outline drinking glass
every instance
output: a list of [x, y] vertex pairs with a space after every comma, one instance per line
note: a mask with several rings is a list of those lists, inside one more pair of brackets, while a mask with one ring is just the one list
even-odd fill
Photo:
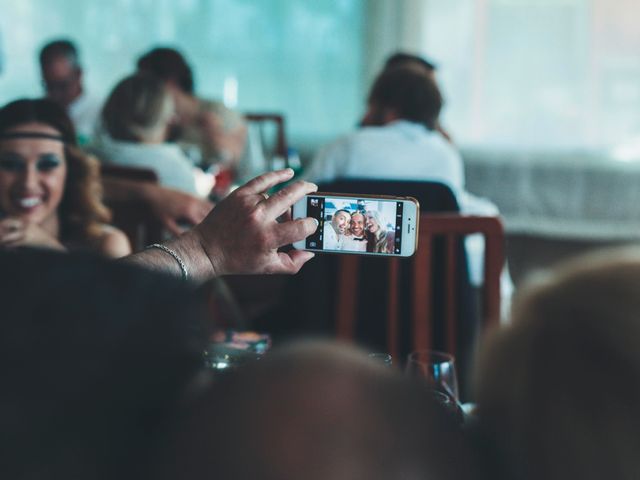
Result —
[[373, 353], [369, 353], [368, 356], [371, 360], [378, 362], [387, 367], [392, 367], [393, 365], [393, 360], [391, 355], [386, 353], [381, 353], [375, 352]]
[[433, 389], [446, 395], [451, 398], [454, 402], [459, 403], [459, 396], [457, 379], [455, 367], [455, 361], [454, 356], [444, 352], [429, 350], [418, 350], [409, 354], [406, 369], [406, 373], [411, 376], [421, 378], [425, 380], [431, 385]]

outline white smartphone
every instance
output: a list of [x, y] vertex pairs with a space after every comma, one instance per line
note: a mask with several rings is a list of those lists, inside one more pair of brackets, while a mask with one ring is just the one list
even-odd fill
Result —
[[318, 219], [319, 225], [315, 233], [305, 239], [292, 245], [297, 249], [318, 252], [409, 257], [416, 251], [418, 238], [419, 204], [415, 198], [323, 193], [316, 193], [304, 197], [293, 206], [293, 219], [311, 217]]

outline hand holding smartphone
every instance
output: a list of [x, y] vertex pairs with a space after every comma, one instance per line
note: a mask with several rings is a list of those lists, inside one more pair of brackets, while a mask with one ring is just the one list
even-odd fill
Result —
[[419, 214], [419, 203], [411, 197], [397, 197], [316, 193], [303, 198], [293, 205], [293, 218], [313, 217], [320, 223], [316, 232], [302, 241], [294, 243], [294, 248], [316, 252], [340, 253], [408, 257], [414, 254], [417, 247], [417, 238]]

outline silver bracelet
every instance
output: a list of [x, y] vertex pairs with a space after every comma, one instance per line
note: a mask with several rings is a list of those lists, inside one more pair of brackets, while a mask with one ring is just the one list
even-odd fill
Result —
[[149, 249], [156, 248], [161, 250], [168, 254], [175, 259], [179, 266], [181, 270], [183, 280], [188, 280], [188, 271], [186, 266], [184, 262], [177, 253], [173, 250], [169, 248], [164, 245], [155, 243], [157, 244], [152, 244], [144, 248]]

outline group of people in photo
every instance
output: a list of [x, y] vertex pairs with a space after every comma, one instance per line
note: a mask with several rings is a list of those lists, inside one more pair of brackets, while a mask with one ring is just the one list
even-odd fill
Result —
[[371, 208], [367, 209], [365, 202], [359, 201], [358, 208], [351, 211], [345, 208], [341, 208], [335, 211], [330, 219], [329, 226], [324, 230], [323, 249], [329, 250], [391, 254], [395, 251], [395, 231], [384, 218], [378, 209]]

